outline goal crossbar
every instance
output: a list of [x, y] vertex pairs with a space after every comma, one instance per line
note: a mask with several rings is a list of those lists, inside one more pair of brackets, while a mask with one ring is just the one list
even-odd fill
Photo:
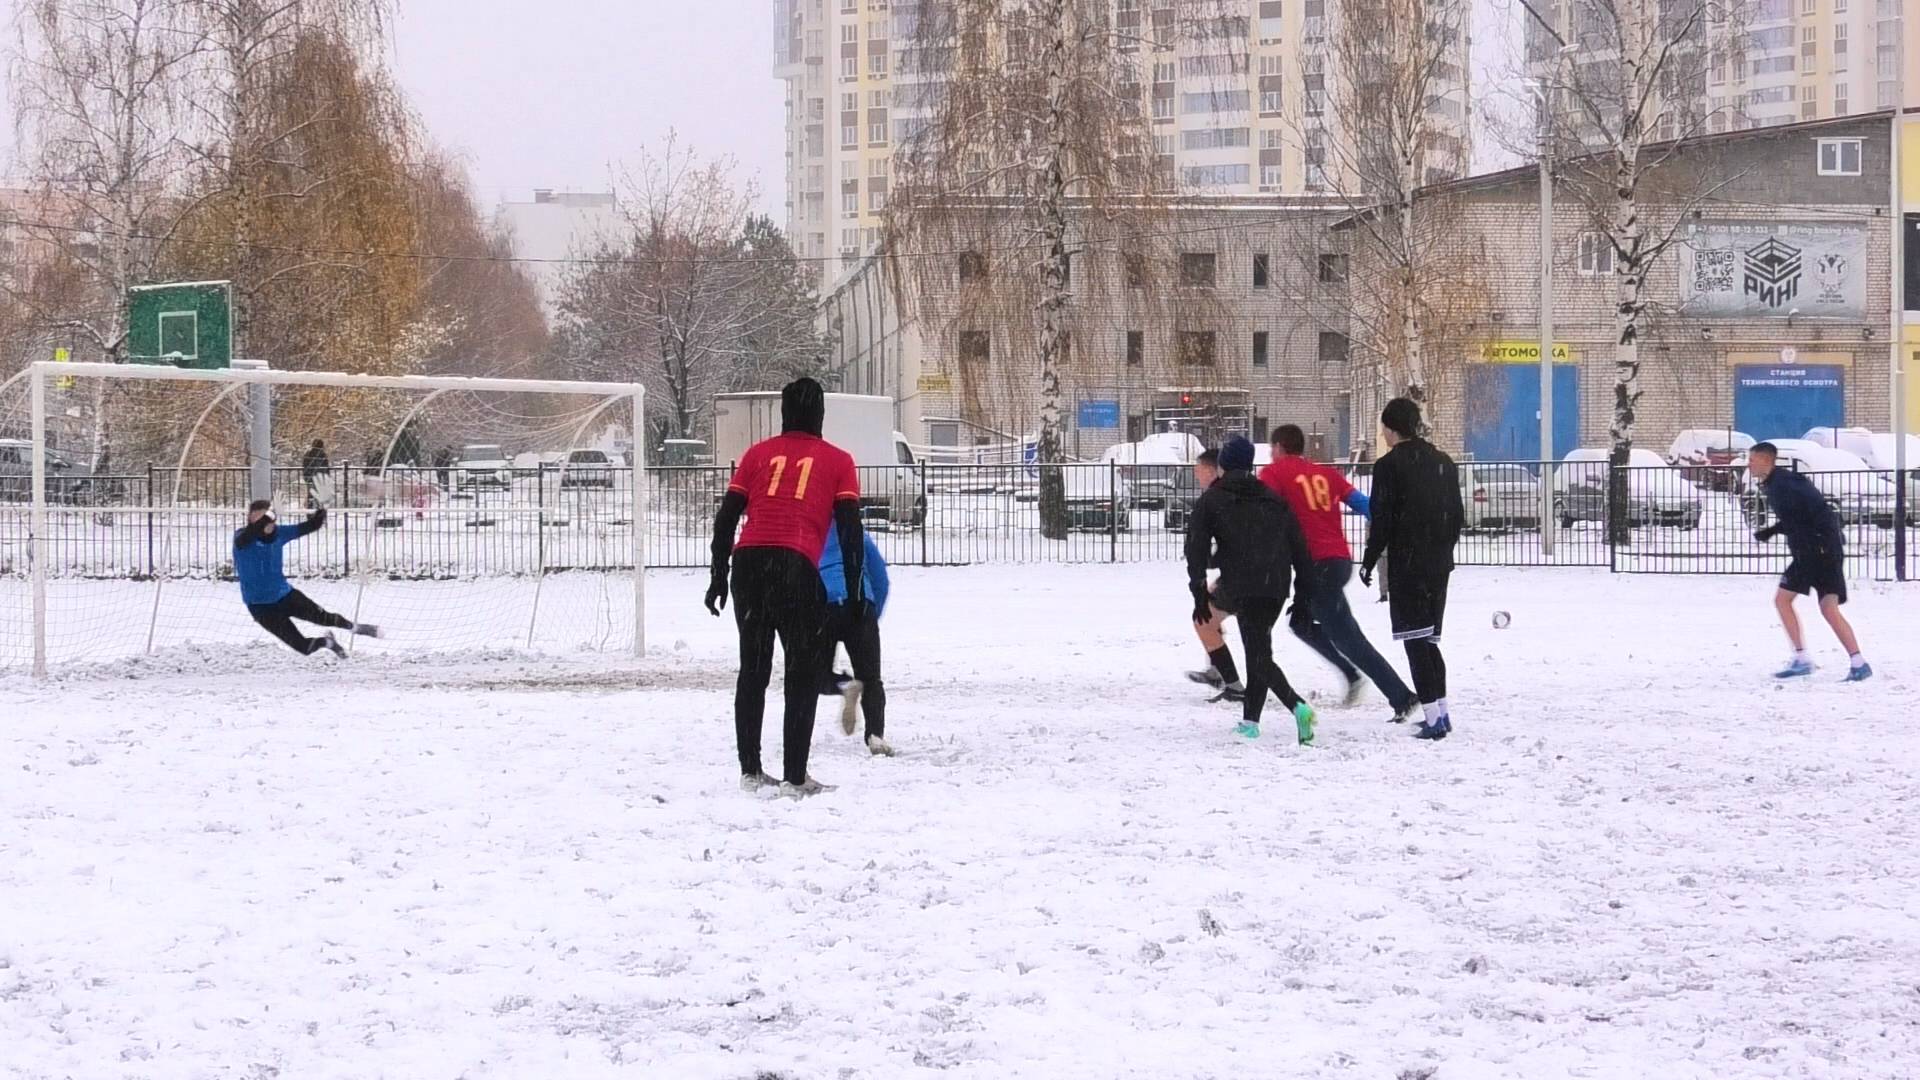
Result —
[[116, 379], [148, 379], [174, 381], [231, 382], [277, 385], [296, 385], [350, 389], [369, 388], [425, 390], [462, 390], [482, 392], [554, 393], [642, 397], [645, 391], [641, 384], [482, 377], [418, 375], [369, 375], [335, 372], [287, 371], [267, 369], [201, 369], [179, 368], [168, 365], [80, 363], [39, 360], [29, 365], [33, 373], [42, 376], [102, 377]]

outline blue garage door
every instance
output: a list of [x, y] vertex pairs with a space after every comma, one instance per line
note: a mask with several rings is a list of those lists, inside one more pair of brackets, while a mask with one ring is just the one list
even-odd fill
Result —
[[1735, 368], [1734, 407], [1734, 427], [1758, 439], [1798, 438], [1815, 426], [1844, 427], [1845, 409], [1844, 381], [1846, 368], [1836, 365], [1793, 366], [1743, 365]]
[[[1475, 459], [1486, 461], [1540, 461], [1540, 376], [1537, 364], [1472, 364], [1468, 367], [1465, 448]], [[1580, 400], [1577, 364], [1556, 364], [1554, 368], [1554, 422], [1552, 459], [1559, 460], [1578, 446]]]

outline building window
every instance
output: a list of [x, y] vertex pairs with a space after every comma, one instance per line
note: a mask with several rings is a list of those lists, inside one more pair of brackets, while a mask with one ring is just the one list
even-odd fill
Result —
[[1181, 145], [1184, 150], [1207, 150], [1227, 148], [1246, 147], [1250, 145], [1250, 129], [1243, 127], [1226, 128], [1204, 128], [1181, 132]]
[[842, 124], [842, 131], [841, 144], [843, 149], [856, 149], [858, 145], [858, 137], [857, 124]]
[[1265, 253], [1258, 253], [1253, 256], [1252, 274], [1253, 288], [1258, 289], [1266, 289], [1269, 284], [1269, 256]]
[[1260, 100], [1260, 111], [1263, 116], [1271, 116], [1280, 114], [1283, 110], [1283, 103], [1282, 92], [1277, 90], [1261, 91]]
[[1211, 287], [1216, 283], [1216, 256], [1212, 253], [1182, 253], [1180, 257], [1180, 284], [1184, 286]]
[[1214, 366], [1217, 358], [1216, 335], [1214, 331], [1180, 331], [1176, 336], [1178, 358], [1180, 363], [1187, 366]]
[[1268, 366], [1268, 348], [1269, 336], [1267, 331], [1255, 331], [1252, 335], [1252, 352], [1251, 363], [1253, 367], [1264, 368]]
[[883, 189], [874, 189], [869, 192], [869, 210], [875, 212], [884, 211], [887, 205], [887, 191]]
[[1281, 165], [1261, 165], [1260, 186], [1263, 191], [1270, 191], [1279, 189], [1283, 184], [1283, 170]]
[[1345, 364], [1349, 357], [1349, 339], [1344, 333], [1329, 331], [1323, 331], [1318, 334], [1317, 351], [1318, 361], [1323, 365]]
[[1250, 165], [1229, 165], [1190, 166], [1182, 169], [1182, 182], [1184, 186], [1194, 189], [1224, 188], [1244, 185], [1249, 182]]
[[858, 195], [856, 190], [846, 188], [842, 193], [842, 213], [847, 216], [855, 216], [858, 212]]
[[961, 331], [959, 335], [959, 359], [963, 367], [985, 368], [990, 361], [990, 337], [987, 331]]
[[1597, 232], [1587, 232], [1580, 235], [1578, 242], [1578, 268], [1583, 275], [1596, 275], [1611, 274], [1614, 269], [1614, 250], [1608, 236]]
[[1818, 151], [1818, 174], [1822, 176], [1861, 176], [1861, 139], [1819, 139], [1817, 143]]
[[858, 79], [857, 56], [842, 56], [840, 76], [843, 81], [850, 81]]
[[987, 260], [983, 254], [976, 252], [964, 252], [959, 255], [958, 264], [959, 281], [963, 284], [984, 280], [987, 275]]
[[888, 132], [888, 122], [884, 119], [869, 122], [869, 146], [883, 147], [887, 144]]
[[879, 78], [885, 78], [888, 73], [888, 54], [884, 52], [876, 52], [869, 55], [869, 75]]
[[1142, 366], [1144, 361], [1144, 332], [1135, 330], [1125, 332], [1125, 365], [1132, 367]]
[[1144, 255], [1129, 252], [1122, 255], [1125, 283], [1128, 288], [1136, 289], [1145, 287], [1147, 275]]
[[1344, 254], [1322, 253], [1318, 258], [1318, 279], [1321, 283], [1332, 284], [1342, 284], [1348, 280], [1348, 256]]

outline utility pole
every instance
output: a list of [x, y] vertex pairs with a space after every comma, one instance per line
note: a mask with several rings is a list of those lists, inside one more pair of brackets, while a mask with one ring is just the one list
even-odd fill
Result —
[[1911, 510], [1908, 478], [1907, 437], [1908, 420], [1904, 282], [1904, 260], [1907, 238], [1902, 161], [1905, 112], [1905, 15], [1900, 15], [1893, 36], [1895, 44], [1893, 111], [1890, 128], [1890, 207], [1894, 233], [1890, 254], [1891, 310], [1891, 364], [1896, 500], [1894, 557], [1896, 580], [1907, 580], [1908, 544], [1907, 516]]
[[1539, 505], [1542, 555], [1550, 557], [1554, 554], [1556, 519], [1553, 503], [1554, 370], [1553, 366], [1554, 312], [1553, 258], [1554, 252], [1552, 152], [1550, 134], [1543, 129], [1539, 158], [1539, 244], [1540, 248], [1539, 299], [1540, 456], [1542, 461], [1539, 488]]

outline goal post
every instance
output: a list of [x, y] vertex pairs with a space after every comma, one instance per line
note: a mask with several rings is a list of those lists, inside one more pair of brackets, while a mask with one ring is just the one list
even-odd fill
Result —
[[514, 649], [645, 653], [646, 501], [643, 389], [637, 383], [279, 371], [254, 366], [190, 370], [171, 366], [34, 362], [0, 385], [0, 668], [30, 665], [37, 675], [74, 661], [112, 661], [174, 645], [284, 647], [252, 623], [234, 579], [232, 539], [264, 484], [281, 528], [297, 527], [317, 503], [328, 507], [324, 525], [283, 548], [288, 579], [324, 608], [357, 622], [381, 625], [383, 638], [353, 638], [353, 648], [384, 652]]

